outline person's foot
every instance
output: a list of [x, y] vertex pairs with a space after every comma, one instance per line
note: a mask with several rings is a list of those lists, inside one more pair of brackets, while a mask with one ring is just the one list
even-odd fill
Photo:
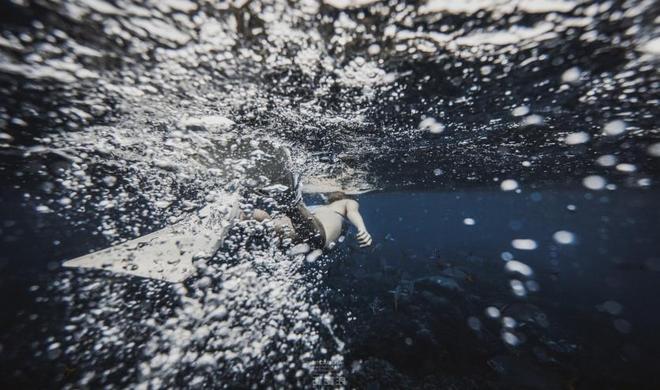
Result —
[[295, 174], [291, 173], [289, 175], [291, 178], [291, 189], [293, 197], [293, 204], [297, 204], [302, 201], [302, 186], [299, 174]]
[[259, 195], [273, 197], [281, 206], [290, 207], [297, 205], [298, 203], [302, 201], [302, 186], [300, 180], [300, 176], [291, 172], [286, 174], [281, 183], [276, 183], [255, 190]]

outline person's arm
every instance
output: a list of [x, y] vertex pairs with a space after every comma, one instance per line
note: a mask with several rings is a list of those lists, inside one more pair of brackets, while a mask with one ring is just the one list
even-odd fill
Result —
[[361, 247], [365, 247], [371, 245], [372, 239], [368, 232], [361, 215], [359, 212], [359, 204], [355, 201], [351, 200], [346, 203], [346, 216], [349, 221], [357, 228], [358, 232], [356, 237]]

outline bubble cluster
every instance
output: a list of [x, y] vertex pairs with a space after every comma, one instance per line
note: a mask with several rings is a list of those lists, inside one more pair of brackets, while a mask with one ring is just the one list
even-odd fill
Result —
[[[571, 1], [429, 1], [417, 3], [373, 1], [205, 1], [55, 0], [46, 2], [12, 1], [10, 6], [21, 16], [4, 26], [0, 39], [1, 96], [6, 103], [0, 109], [0, 149], [14, 161], [2, 171], [11, 175], [29, 207], [39, 218], [53, 217], [70, 226], [89, 229], [107, 245], [121, 243], [175, 223], [213, 203], [225, 203], [230, 196], [266, 183], [273, 173], [261, 163], [270, 156], [289, 163], [286, 168], [320, 183], [355, 191], [470, 183], [523, 193], [522, 182], [536, 203], [535, 181], [582, 183], [584, 192], [605, 190], [656, 185], [654, 159], [660, 156], [657, 133], [656, 65], [660, 40], [653, 38], [653, 1], [587, 3]], [[125, 387], [244, 387], [246, 383], [263, 387], [307, 387], [313, 359], [327, 359], [342, 363], [343, 347], [316, 291], [323, 273], [308, 268], [324, 265], [322, 253], [297, 246], [281, 251], [256, 245], [253, 236], [268, 236], [269, 227], [243, 222], [245, 234], [234, 232], [229, 241], [234, 250], [197, 263], [197, 277], [178, 288], [150, 282], [138, 297], [129, 295], [133, 284], [66, 273], [56, 283], [55, 298], [71, 311], [62, 340], [49, 335], [39, 349], [49, 360], [67, 359], [81, 366], [78, 387], [105, 387], [118, 369], [97, 370], [113, 356], [138, 356], [136, 365], [120, 380]], [[541, 289], [525, 256], [540, 247], [536, 240], [519, 238], [510, 242], [515, 251], [502, 253], [507, 299], [522, 301]], [[502, 318], [502, 340], [511, 347], [525, 342], [523, 320], [494, 303], [486, 309], [487, 317]], [[576, 234], [562, 229], [551, 235], [557, 245], [576, 244]], [[627, 319], [612, 318], [614, 329], [625, 335], [633, 330]], [[470, 315], [466, 322], [473, 331], [483, 330], [485, 323]], [[171, 307], [151, 299], [165, 291], [171, 293]], [[610, 302], [601, 308], [614, 317], [622, 313]], [[648, 268], [658, 269], [655, 259], [646, 259]], [[475, 218], [463, 218], [463, 225], [474, 226]], [[574, 56], [576, 46], [589, 55]], [[32, 179], [38, 189], [22, 187]]]

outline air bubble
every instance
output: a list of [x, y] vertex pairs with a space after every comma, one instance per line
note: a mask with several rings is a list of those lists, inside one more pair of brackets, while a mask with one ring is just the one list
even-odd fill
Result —
[[102, 180], [105, 184], [105, 185], [109, 187], [113, 187], [116, 183], [117, 182], [117, 178], [115, 176], [107, 175], [109, 176], [105, 176]]
[[517, 324], [517, 321], [513, 318], [509, 316], [506, 316], [502, 317], [502, 323], [503, 327], [511, 329], [515, 328]]
[[604, 155], [599, 157], [596, 161], [597, 164], [604, 167], [610, 167], [616, 165], [617, 161], [617, 160], [616, 156], [612, 155]]
[[530, 111], [529, 107], [525, 106], [521, 106], [514, 108], [512, 111], [512, 115], [518, 117], [527, 115]]
[[514, 279], [510, 281], [510, 286], [512, 290], [513, 294], [519, 297], [524, 297], [528, 294], [524, 285], [520, 280]]
[[34, 209], [39, 213], [49, 213], [53, 211], [47, 206], [45, 205], [39, 205]]
[[486, 308], [486, 315], [491, 318], [499, 318], [500, 314], [500, 310], [497, 308], [493, 306], [491, 306]]
[[518, 182], [512, 179], [506, 179], [501, 182], [500, 186], [503, 191], [512, 191], [518, 188]]
[[481, 328], [481, 321], [477, 318], [472, 316], [467, 319], [468, 326], [473, 330], [475, 331], [479, 331]]
[[650, 156], [655, 157], [660, 157], [660, 142], [652, 144], [647, 148], [647, 152]]
[[617, 165], [616, 164], [616, 169], [621, 172], [631, 173], [636, 171], [637, 169], [635, 165], [627, 163], [622, 163]]
[[533, 273], [532, 269], [526, 264], [523, 263], [515, 260], [510, 260], [512, 261], [508, 261], [505, 265], [505, 269], [509, 272], [516, 273], [518, 273], [529, 278]]
[[631, 332], [632, 328], [632, 326], [629, 321], [619, 318], [613, 321], [613, 324], [616, 330], [623, 334], [627, 334]]
[[606, 135], [613, 136], [618, 135], [624, 133], [626, 129], [626, 125], [624, 121], [620, 120], [616, 120], [609, 122], [604, 126], [603, 131]]
[[564, 72], [561, 76], [561, 78], [564, 83], [575, 83], [579, 80], [581, 76], [581, 72], [579, 68], [577, 67], [572, 67]]
[[605, 188], [606, 182], [604, 178], [600, 176], [596, 175], [592, 175], [584, 178], [582, 182], [585, 187], [591, 190], [601, 190]]
[[434, 118], [429, 117], [424, 119], [419, 123], [418, 129], [422, 130], [427, 131], [431, 133], [432, 134], [438, 134], [442, 133], [445, 129], [444, 125], [436, 121]]
[[618, 301], [608, 300], [597, 306], [598, 310], [606, 312], [612, 315], [619, 315], [622, 313], [623, 309], [623, 305], [621, 305]]
[[588, 141], [589, 141], [590, 137], [588, 133], [584, 132], [575, 132], [577, 133], [572, 133], [566, 136], [565, 141], [566, 145], [575, 145], [584, 143]]
[[510, 332], [506, 331], [502, 333], [502, 338], [505, 343], [512, 346], [516, 346], [520, 344], [520, 339], [514, 334]]
[[513, 256], [510, 252], [506, 251], [504, 252], [502, 252], [500, 256], [502, 260], [507, 261], [513, 260], [514, 257]]
[[511, 244], [515, 249], [522, 250], [533, 250], [537, 249], [538, 246], [535, 240], [529, 239], [516, 239], [512, 240]]
[[553, 234], [553, 238], [556, 242], [560, 244], [565, 245], [573, 244], [575, 241], [575, 235], [571, 232], [565, 230], [562, 230], [558, 231]]

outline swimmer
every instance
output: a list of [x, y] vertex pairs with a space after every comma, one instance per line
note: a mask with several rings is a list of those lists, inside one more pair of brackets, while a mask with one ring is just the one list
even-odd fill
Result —
[[[271, 221], [277, 231], [296, 242], [303, 242], [309, 244], [311, 249], [324, 249], [333, 247], [343, 231], [345, 218], [357, 228], [357, 239], [360, 247], [366, 247], [372, 245], [372, 238], [366, 227], [363, 219], [359, 211], [359, 203], [340, 190], [327, 195], [327, 201], [326, 205], [308, 206], [303, 203], [301, 194], [296, 189], [294, 199], [284, 211], [284, 215], [273, 219], [266, 211], [259, 209], [253, 210], [253, 218], [258, 221]], [[293, 180], [293, 188], [299, 187], [296, 180]]]

